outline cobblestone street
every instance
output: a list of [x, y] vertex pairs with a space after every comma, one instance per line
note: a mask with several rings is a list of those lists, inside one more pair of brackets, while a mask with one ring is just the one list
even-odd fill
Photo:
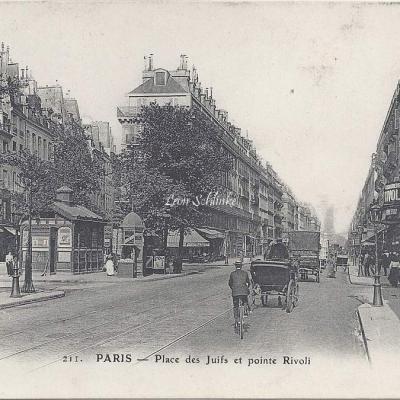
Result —
[[223, 354], [227, 356], [238, 356], [242, 355], [258, 357], [262, 355], [277, 356], [317, 357], [326, 354], [339, 354], [345, 357], [364, 357], [361, 344], [357, 337], [358, 324], [355, 315], [356, 308], [360, 303], [356, 296], [365, 289], [350, 285], [345, 274], [339, 272], [336, 279], [330, 279], [322, 275], [321, 283], [310, 282], [300, 282], [300, 299], [297, 307], [289, 314], [279, 307], [276, 299], [271, 299], [267, 307], [262, 307], [258, 301], [250, 317], [246, 319], [244, 341], [234, 334], [230, 292], [227, 283], [231, 267], [206, 267], [198, 274], [170, 280], [147, 282], [117, 282], [93, 285], [83, 284], [65, 286], [67, 297], [49, 302], [3, 310], [1, 314], [1, 344], [0, 363], [18, 362], [20, 368], [30, 370], [40, 367], [52, 368], [53, 363], [63, 362], [63, 357], [85, 363], [96, 362], [96, 353], [107, 353], [131, 354], [134, 361], [144, 358], [154, 361], [155, 354], [163, 354], [167, 356], [186, 356], [205, 357], [209, 354]]

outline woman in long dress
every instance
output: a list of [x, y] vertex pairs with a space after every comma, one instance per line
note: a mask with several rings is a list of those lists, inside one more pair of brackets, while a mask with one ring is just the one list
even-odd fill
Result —
[[114, 264], [112, 258], [112, 256], [108, 256], [107, 259], [105, 266], [106, 270], [107, 276], [111, 276], [114, 275], [115, 271], [114, 270]]

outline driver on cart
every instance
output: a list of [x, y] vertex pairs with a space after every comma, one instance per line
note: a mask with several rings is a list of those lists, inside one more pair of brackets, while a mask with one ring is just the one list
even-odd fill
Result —
[[248, 301], [249, 290], [251, 283], [247, 272], [242, 270], [242, 261], [235, 261], [235, 271], [231, 272], [228, 284], [232, 291], [233, 307], [235, 323], [236, 324], [238, 320], [238, 314], [239, 300], [240, 298], [245, 306], [245, 315], [247, 315], [249, 310]]
[[270, 259], [276, 259], [285, 260], [289, 259], [289, 254], [287, 249], [285, 245], [283, 244], [282, 239], [278, 239], [277, 238], [276, 243], [272, 244], [269, 252], [268, 257]]

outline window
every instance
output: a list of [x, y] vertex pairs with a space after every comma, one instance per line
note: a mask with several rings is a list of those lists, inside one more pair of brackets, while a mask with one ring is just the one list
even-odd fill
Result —
[[32, 134], [32, 153], [35, 153], [36, 151], [36, 136], [33, 132]]
[[3, 141], [3, 153], [7, 153], [9, 149], [9, 146], [7, 141]]
[[3, 176], [2, 183], [3, 187], [8, 188], [9, 184], [8, 179], [8, 172], [7, 170], [3, 170]]
[[166, 76], [165, 72], [156, 72], [155, 75], [155, 85], [165, 85], [166, 83]]
[[13, 141], [12, 144], [12, 151], [15, 152], [17, 151], [17, 145], [15, 141]]
[[22, 152], [23, 150], [23, 146], [21, 143], [19, 146], [19, 151]]
[[42, 138], [40, 137], [38, 137], [38, 157], [40, 157], [41, 159], [42, 155]]

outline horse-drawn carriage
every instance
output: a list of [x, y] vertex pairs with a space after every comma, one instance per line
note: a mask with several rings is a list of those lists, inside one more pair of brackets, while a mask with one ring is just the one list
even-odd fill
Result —
[[298, 268], [288, 260], [256, 260], [251, 262], [250, 270], [253, 283], [252, 294], [252, 300], [254, 305], [257, 298], [260, 298], [263, 306], [267, 306], [268, 296], [278, 296], [278, 305], [282, 306], [289, 314], [298, 301], [299, 290], [298, 279]]

